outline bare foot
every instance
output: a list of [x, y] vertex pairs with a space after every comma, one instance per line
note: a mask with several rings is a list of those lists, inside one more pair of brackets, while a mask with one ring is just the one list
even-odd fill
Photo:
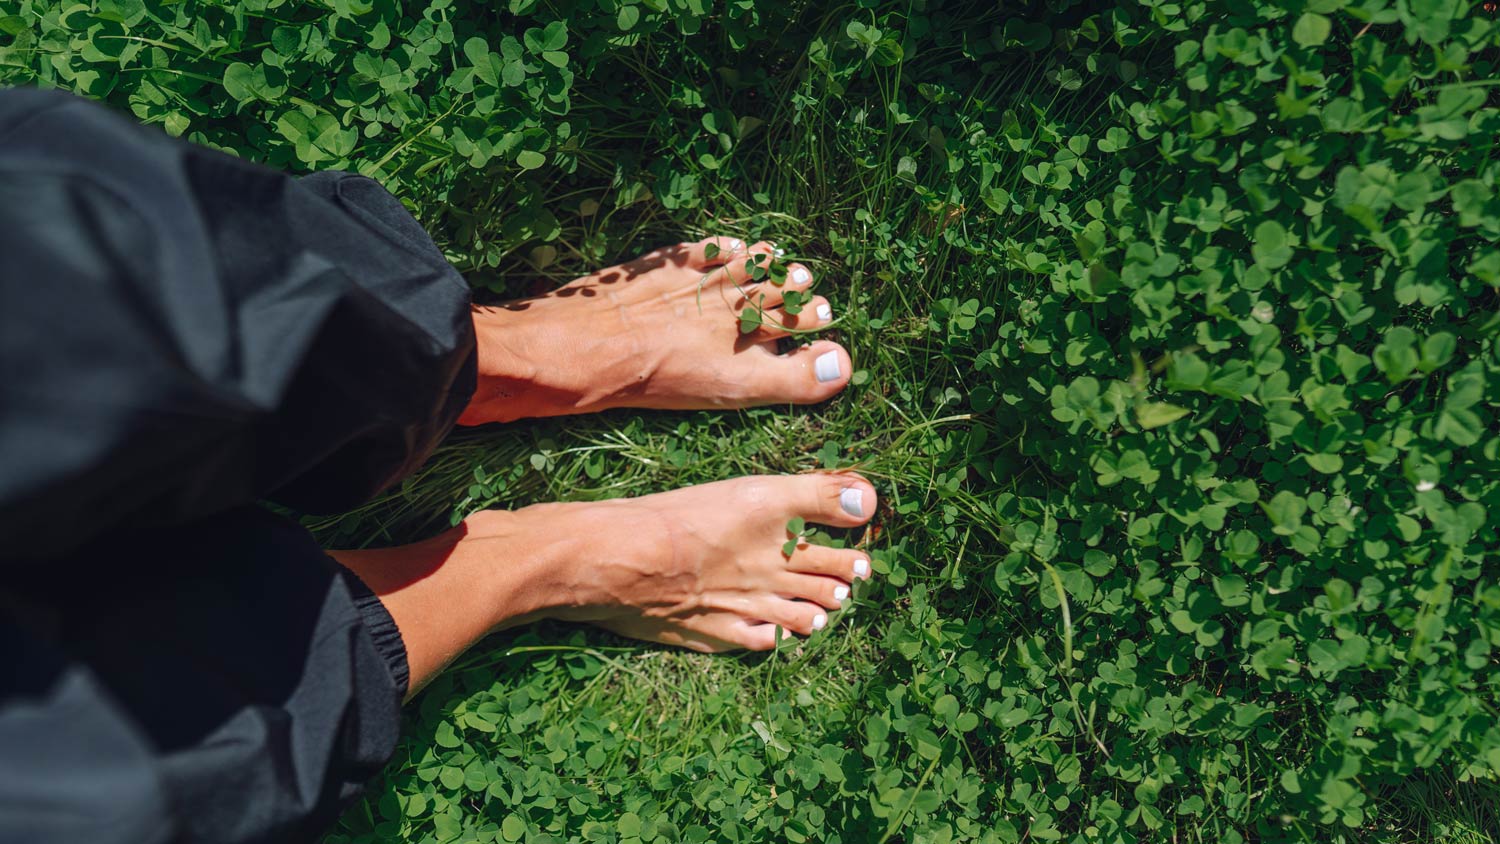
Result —
[[[474, 320], [479, 343], [479, 383], [474, 397], [459, 421], [468, 425], [588, 412], [621, 407], [664, 409], [738, 408], [781, 403], [817, 403], [844, 388], [853, 371], [849, 354], [835, 342], [821, 341], [780, 356], [775, 341], [790, 332], [825, 326], [834, 318], [827, 299], [815, 297], [795, 316], [783, 310], [783, 290], [805, 291], [813, 280], [808, 268], [790, 263], [784, 285], [753, 279], [746, 263], [768, 264], [774, 248], [767, 242], [748, 247], [733, 238], [711, 238], [661, 249], [630, 262], [582, 277], [551, 293], [497, 307], [476, 307]], [[766, 321], [750, 335], [740, 331], [740, 312], [757, 307], [766, 311]]]
[[870, 558], [862, 551], [814, 545], [788, 531], [792, 520], [848, 528], [869, 522], [877, 502], [875, 489], [859, 475], [842, 472], [779, 476], [751, 476], [636, 498], [587, 503], [541, 504], [514, 511], [484, 511], [471, 515], [460, 526], [423, 542], [395, 548], [328, 552], [374, 590], [396, 623], [405, 646], [412, 678], [408, 696], [484, 634], [548, 617], [590, 622], [627, 636], [710, 652], [745, 648], [763, 651], [774, 647], [778, 624], [787, 636], [807, 635], [829, 624], [829, 612], [843, 606], [854, 580], [871, 576]]
[[[547, 595], [542, 616], [591, 622], [626, 636], [709, 651], [745, 648], [759, 650], [773, 647], [776, 624], [790, 634], [806, 635], [828, 624], [828, 611], [840, 608], [853, 580], [870, 576], [869, 556], [862, 551], [814, 545], [787, 532], [790, 520], [848, 528], [864, 524], [873, 515], [877, 494], [867, 480], [848, 472], [744, 477], [637, 498], [582, 504], [548, 504], [509, 513], [477, 513], [468, 520], [470, 539], [487, 534], [491, 517], [515, 546], [515, 525], [527, 523], [526, 534], [538, 539], [546, 557], [555, 561], [538, 593]], [[794, 537], [798, 542], [789, 557], [783, 547]], [[506, 556], [496, 548], [495, 560]]]

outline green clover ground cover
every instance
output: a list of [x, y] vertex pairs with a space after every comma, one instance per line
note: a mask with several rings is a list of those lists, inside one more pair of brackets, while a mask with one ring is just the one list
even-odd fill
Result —
[[775, 238], [816, 271], [859, 369], [849, 391], [823, 408], [684, 415], [623, 413], [460, 434], [397, 493], [316, 529], [339, 544], [410, 541], [480, 507], [639, 494], [738, 474], [856, 465], [879, 483], [885, 504], [867, 541], [877, 573], [827, 631], [771, 655], [712, 657], [641, 646], [581, 628], [546, 624], [479, 647], [416, 702], [397, 758], [328, 841], [527, 842], [1495, 841], [1500, 824], [1500, 541], [1500, 343], [1498, 26], [1480, 5], [1459, 0], [1035, 3], [1001, 11], [992, 3], [651, 0], [212, 2], [6, 0], [0, 7], [0, 80], [57, 85], [108, 101], [172, 132], [285, 168], [352, 168], [379, 178], [407, 200], [485, 296], [530, 293], [670, 240], [712, 232]]

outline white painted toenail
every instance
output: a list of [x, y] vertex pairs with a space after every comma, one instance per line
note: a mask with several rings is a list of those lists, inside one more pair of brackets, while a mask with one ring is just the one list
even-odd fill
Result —
[[848, 597], [850, 591], [848, 587], [843, 585], [840, 585], [835, 588], [834, 593], [835, 600], [842, 601]]
[[777, 258], [784, 257], [785, 253], [784, 249], [779, 247], [773, 248], [773, 255]]
[[856, 517], [864, 517], [865, 513], [863, 505], [863, 490], [858, 488], [845, 488], [840, 495], [841, 507], [848, 513]]
[[821, 321], [831, 321], [833, 317], [831, 306], [826, 303], [818, 305], [817, 310], [817, 315]]
[[819, 613], [812, 619], [812, 627], [815, 629], [823, 629], [827, 623], [827, 615]]
[[739, 251], [745, 248], [745, 245], [743, 241], [738, 239], [729, 239], [727, 247], [728, 251], [733, 252]]
[[804, 285], [810, 282], [811, 278], [810, 272], [805, 267], [798, 267], [792, 271], [791, 276], [792, 282], [798, 285]]
[[829, 351], [819, 356], [815, 361], [815, 377], [820, 384], [836, 380], [841, 376], [841, 367], [838, 351]]
[[870, 565], [868, 560], [862, 558], [854, 561], [853, 566], [853, 572], [855, 576], [863, 578], [869, 576], [870, 570]]

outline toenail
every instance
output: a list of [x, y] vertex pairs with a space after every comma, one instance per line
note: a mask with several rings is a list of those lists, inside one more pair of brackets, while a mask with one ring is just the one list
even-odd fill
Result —
[[820, 384], [836, 380], [841, 376], [841, 367], [838, 351], [829, 351], [818, 357], [815, 361], [815, 377]]
[[784, 249], [779, 247], [773, 248], [773, 255], [777, 258], [781, 258], [786, 254]]
[[853, 566], [853, 572], [855, 576], [863, 578], [868, 577], [870, 572], [870, 564], [868, 560], [862, 558], [854, 561]]
[[831, 321], [833, 316], [832, 310], [830, 305], [826, 303], [818, 305], [817, 310], [817, 316], [822, 321]]
[[812, 627], [815, 629], [823, 629], [827, 623], [827, 616], [822, 613], [815, 615], [812, 621]]
[[848, 586], [840, 585], [835, 588], [834, 593], [835, 600], [842, 602], [842, 601], [848, 597], [850, 591]]
[[858, 517], [864, 517], [863, 496], [863, 490], [858, 488], [845, 488], [840, 495], [840, 502], [843, 509], [851, 515]]
[[728, 251], [735, 252], [739, 251], [745, 248], [745, 245], [743, 241], [738, 239], [730, 239], [728, 242]]
[[810, 282], [811, 278], [810, 272], [805, 267], [798, 267], [791, 272], [791, 277], [792, 282], [798, 285], [804, 285]]

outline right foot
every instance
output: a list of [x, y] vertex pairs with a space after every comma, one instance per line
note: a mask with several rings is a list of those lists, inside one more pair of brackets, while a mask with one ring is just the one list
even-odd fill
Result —
[[[807, 635], [827, 625], [829, 613], [847, 601], [853, 580], [870, 577], [870, 558], [861, 551], [813, 545], [788, 533], [789, 520], [847, 528], [868, 523], [876, 505], [876, 492], [867, 480], [850, 472], [789, 476], [751, 476], [641, 497], [592, 503], [539, 505], [512, 512], [484, 511], [466, 519], [466, 542], [500, 539], [487, 553], [495, 566], [529, 560], [537, 579], [526, 587], [539, 611], [499, 626], [504, 627], [540, 616], [591, 622], [622, 635], [710, 652], [744, 648], [762, 650], [773, 648], [778, 624], [786, 634]], [[786, 541], [799, 540], [789, 558], [783, 551]]]
[[[473, 318], [478, 341], [478, 386], [459, 422], [465, 425], [591, 412], [620, 407], [656, 409], [724, 409], [788, 403], [805, 404], [826, 400], [843, 388], [853, 374], [849, 353], [833, 341], [821, 340], [786, 354], [778, 354], [776, 343], [792, 331], [822, 328], [834, 319], [829, 301], [815, 296], [794, 316], [785, 307], [785, 290], [807, 291], [813, 280], [809, 268], [790, 262], [784, 284], [752, 278], [747, 262], [768, 266], [775, 248], [767, 242], [746, 247], [742, 241], [721, 237], [659, 249], [636, 260], [582, 277], [551, 293], [498, 307], [476, 307]], [[764, 310], [763, 323], [748, 334], [740, 332], [740, 314], [757, 308]]]

